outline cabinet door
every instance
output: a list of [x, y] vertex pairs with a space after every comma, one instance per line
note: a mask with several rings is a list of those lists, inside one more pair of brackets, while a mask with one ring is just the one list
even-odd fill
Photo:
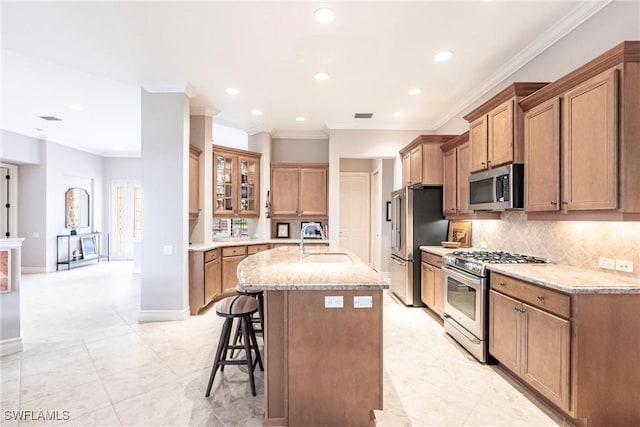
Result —
[[214, 163], [215, 167], [214, 184], [214, 216], [234, 216], [237, 211], [237, 191], [235, 191], [238, 179], [236, 175], [237, 169], [237, 156], [214, 151]]
[[294, 167], [272, 167], [271, 174], [271, 185], [270, 190], [271, 194], [272, 216], [297, 216], [299, 209], [299, 169]]
[[440, 148], [441, 144], [437, 143], [427, 143], [422, 145], [422, 185], [443, 185], [443, 153]]
[[421, 265], [421, 299], [424, 304], [431, 308], [434, 306], [434, 279], [435, 281], [434, 271], [433, 267], [428, 264], [423, 262]]
[[422, 163], [422, 146], [418, 146], [411, 150], [410, 155], [410, 180], [411, 184], [418, 184], [422, 183], [423, 166]]
[[240, 192], [238, 197], [240, 214], [245, 217], [252, 216], [259, 216], [259, 195], [260, 189], [259, 180], [260, 178], [259, 159], [247, 156], [239, 156], [238, 159], [239, 188]]
[[205, 305], [212, 301], [216, 296], [222, 294], [221, 277], [221, 266], [220, 259], [216, 258], [215, 260], [205, 263], [204, 270], [205, 268], [204, 281], [204, 303]]
[[444, 312], [444, 299], [445, 295], [444, 284], [444, 274], [440, 267], [433, 267], [434, 273], [434, 302], [433, 309], [442, 316]]
[[471, 163], [471, 146], [469, 142], [457, 147], [457, 203], [458, 213], [463, 214], [469, 214], [474, 212], [469, 207], [469, 183], [468, 179], [470, 174]]
[[567, 205], [567, 210], [584, 210], [615, 209], [617, 205], [617, 116], [617, 84], [618, 80], [617, 70], [613, 69], [605, 72], [583, 83], [564, 95], [563, 104], [563, 147], [564, 165], [563, 198]]
[[327, 168], [300, 168], [300, 201], [299, 216], [325, 217], [328, 215], [327, 186], [328, 188]]
[[504, 365], [518, 374], [520, 350], [520, 337], [518, 331], [521, 318], [519, 310], [521, 305], [518, 301], [491, 290], [490, 295], [489, 322], [489, 352]]
[[488, 124], [488, 167], [492, 167], [513, 162], [514, 156], [514, 100], [511, 99], [492, 110], [487, 116]]
[[237, 255], [239, 256], [222, 257], [222, 289], [224, 293], [232, 293], [236, 292], [236, 288], [238, 284], [237, 274], [237, 270], [238, 264], [247, 256], [243, 255]]
[[411, 184], [411, 153], [409, 152], [402, 156], [402, 182], [403, 182], [402, 186], [412, 185]]
[[193, 148], [190, 150], [189, 163], [189, 215], [197, 217], [200, 211], [199, 204], [199, 153], [194, 151]]
[[483, 170], [487, 168], [487, 146], [488, 142], [487, 129], [487, 120], [486, 116], [483, 116], [469, 125], [469, 137], [471, 149], [470, 164], [470, 171], [473, 172]]
[[570, 358], [569, 354], [570, 344], [570, 325], [569, 321], [540, 310], [526, 304], [522, 304], [523, 311], [522, 316], [524, 320], [522, 324], [523, 345], [521, 373], [522, 377], [546, 397], [563, 409], [569, 410], [569, 386]]
[[525, 177], [525, 210], [530, 212], [539, 211], [557, 211], [560, 207], [560, 100], [555, 98], [537, 106], [526, 113], [524, 119]]
[[443, 214], [452, 214], [457, 212], [457, 149], [455, 148], [443, 153]]

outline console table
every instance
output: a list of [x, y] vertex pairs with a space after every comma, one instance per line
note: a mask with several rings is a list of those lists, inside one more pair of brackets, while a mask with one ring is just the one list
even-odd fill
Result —
[[[68, 271], [74, 266], [86, 265], [89, 261], [95, 261], [99, 262], [104, 259], [110, 260], [109, 232], [93, 232], [91, 233], [84, 233], [72, 235], [57, 235], [56, 247], [57, 261], [56, 270], [59, 271], [60, 265], [66, 265]], [[74, 243], [74, 251], [76, 248], [80, 251], [80, 255], [74, 257], [72, 254], [72, 240]], [[106, 240], [105, 251], [101, 250]], [[60, 258], [66, 254], [66, 258]]]

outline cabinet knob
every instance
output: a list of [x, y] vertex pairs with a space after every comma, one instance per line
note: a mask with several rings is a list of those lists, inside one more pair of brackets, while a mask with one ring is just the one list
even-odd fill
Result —
[[562, 200], [561, 203], [562, 205], [566, 205], [569, 203], [565, 200]]
[[519, 312], [519, 310], [517, 306], [514, 306], [514, 311]]
[[537, 298], [539, 301], [543, 301], [544, 300], [544, 296], [540, 295], [538, 295]]
[[485, 162], [481, 162], [481, 165], [485, 165]]
[[550, 203], [551, 205], [556, 206], [558, 203], [555, 201], [551, 201]]
[[501, 286], [505, 286], [505, 283], [503, 282], [499, 282], [500, 287]]

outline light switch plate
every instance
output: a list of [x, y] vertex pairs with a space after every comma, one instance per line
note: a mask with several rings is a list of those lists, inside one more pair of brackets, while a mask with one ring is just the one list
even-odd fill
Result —
[[599, 257], [599, 267], [605, 269], [611, 269], [611, 270], [615, 269], [615, 260], [601, 257]]
[[173, 255], [173, 246], [171, 245], [164, 245], [163, 248], [163, 255]]
[[343, 308], [343, 296], [325, 296], [325, 305], [324, 303], [325, 308]]
[[372, 296], [354, 296], [353, 305], [354, 308], [372, 308], [373, 305]]

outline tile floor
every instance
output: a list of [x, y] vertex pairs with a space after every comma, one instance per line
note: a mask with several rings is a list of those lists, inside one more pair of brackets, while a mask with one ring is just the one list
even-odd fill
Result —
[[[260, 425], [263, 409], [263, 374], [257, 370], [257, 396], [252, 398], [244, 368], [230, 366], [217, 375], [211, 398], [205, 398], [204, 394], [222, 321], [213, 311], [180, 322], [138, 323], [139, 278], [132, 273], [132, 263], [111, 262], [64, 272], [22, 276], [22, 296], [24, 352], [0, 358], [1, 396], [0, 425], [151, 426], [233, 426]], [[479, 365], [444, 334], [437, 322], [421, 309], [408, 309], [385, 295], [384, 320], [385, 410], [377, 413], [377, 425], [398, 426], [555, 426], [564, 424], [563, 419], [552, 413], [493, 367]], [[12, 420], [9, 411], [58, 411], [60, 421]]]

